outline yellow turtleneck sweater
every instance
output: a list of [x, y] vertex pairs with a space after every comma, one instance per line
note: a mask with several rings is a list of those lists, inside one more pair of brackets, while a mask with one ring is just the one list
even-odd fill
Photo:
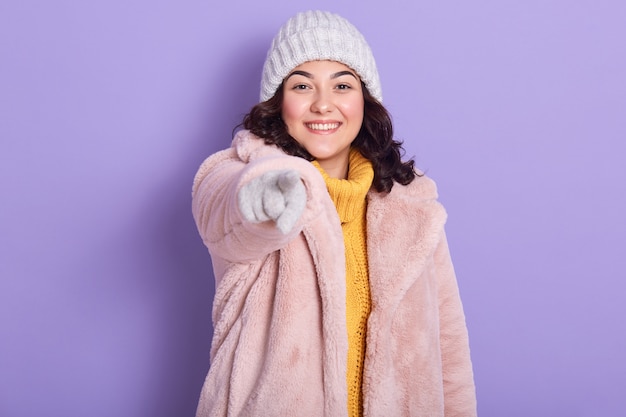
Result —
[[364, 158], [356, 149], [352, 149], [349, 158], [348, 180], [330, 178], [317, 162], [313, 161], [325, 180], [330, 196], [336, 207], [341, 222], [344, 239], [346, 262], [346, 304], [348, 340], [349, 347], [347, 361], [348, 415], [354, 417], [363, 415], [362, 394], [362, 382], [366, 335], [366, 325], [371, 307], [366, 244], [366, 195], [371, 186], [374, 174], [371, 162]]

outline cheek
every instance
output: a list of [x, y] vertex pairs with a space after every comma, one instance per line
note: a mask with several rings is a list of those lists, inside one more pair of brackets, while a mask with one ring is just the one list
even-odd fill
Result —
[[281, 109], [281, 115], [284, 121], [288, 126], [296, 121], [300, 118], [301, 111], [300, 107], [301, 107], [300, 103], [296, 100], [285, 98], [282, 104]]
[[354, 100], [344, 104], [343, 110], [343, 114], [348, 118], [354, 121], [362, 121], [364, 116], [364, 104], [363, 100]]

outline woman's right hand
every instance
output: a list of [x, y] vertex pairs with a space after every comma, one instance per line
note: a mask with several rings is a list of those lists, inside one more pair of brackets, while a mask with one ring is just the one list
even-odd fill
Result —
[[284, 234], [289, 233], [300, 217], [306, 204], [306, 190], [298, 172], [294, 170], [275, 170], [267, 172], [259, 177], [255, 178], [241, 188], [238, 195], [239, 208], [244, 218], [248, 221], [256, 223], [267, 221], [275, 221], [278, 229]]

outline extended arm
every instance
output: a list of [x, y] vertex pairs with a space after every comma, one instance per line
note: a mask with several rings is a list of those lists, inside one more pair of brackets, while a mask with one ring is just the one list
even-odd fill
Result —
[[307, 160], [282, 154], [273, 154], [243, 162], [232, 147], [208, 158], [201, 166], [194, 181], [192, 209], [200, 234], [211, 253], [231, 262], [243, 262], [258, 258], [279, 249], [301, 231], [302, 225], [319, 213], [319, 200], [325, 193], [324, 183], [318, 171]]

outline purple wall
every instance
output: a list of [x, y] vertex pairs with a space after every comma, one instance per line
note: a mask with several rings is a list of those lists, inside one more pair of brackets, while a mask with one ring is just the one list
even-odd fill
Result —
[[[213, 286], [209, 258], [196, 232], [190, 212], [190, 184], [203, 157], [229, 144], [232, 127], [257, 99], [261, 65], [272, 35], [288, 16], [309, 6], [286, 0], [223, 2], [218, 11], [207, 1], [8, 1], [0, 5], [0, 413], [1, 417], [192, 416], [208, 364]], [[411, 6], [401, 1], [340, 3], [322, 0], [315, 7], [337, 11], [352, 20], [368, 37], [379, 63], [385, 99], [409, 154], [436, 180], [450, 216], [448, 231], [469, 323], [481, 417], [626, 416], [626, 295], [626, 157], [626, 3], [620, 0], [554, 0], [449, 2], [423, 1]]]

